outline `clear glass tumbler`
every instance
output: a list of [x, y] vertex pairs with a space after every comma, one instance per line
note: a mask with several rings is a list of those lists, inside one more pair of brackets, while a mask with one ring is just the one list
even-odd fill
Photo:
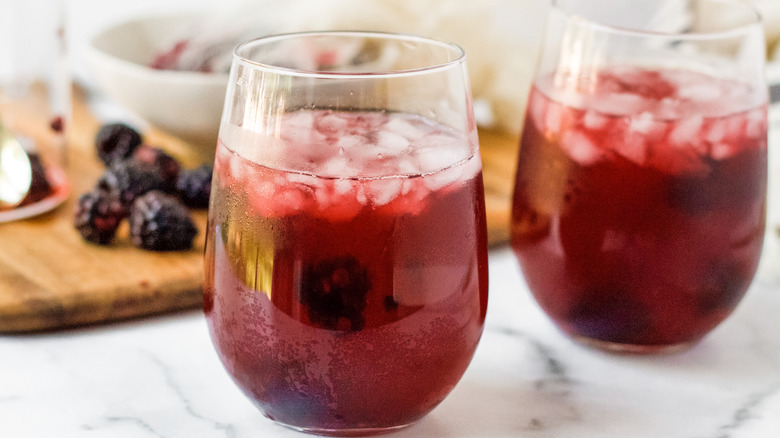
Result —
[[360, 435], [384, 432], [409, 425], [428, 413], [448, 395], [467, 368], [482, 333], [487, 301], [487, 240], [481, 163], [464, 54], [457, 46], [412, 36], [355, 32], [325, 32], [272, 36], [240, 44], [235, 50], [217, 149], [205, 255], [205, 313], [219, 357], [237, 384], [268, 418], [301, 431], [327, 435]]
[[540, 65], [530, 96], [519, 155], [512, 215], [512, 244], [527, 284], [540, 306], [566, 334], [589, 345], [616, 351], [650, 352], [683, 349], [698, 341], [731, 314], [752, 282], [761, 251], [765, 225], [767, 166], [767, 86], [764, 80], [764, 37], [759, 15], [744, 2], [725, 0], [660, 1], [555, 0], [551, 10]]
[[[4, 208], [0, 207], [0, 222], [25, 218], [47, 211], [61, 204], [69, 194], [69, 186], [64, 169], [67, 161], [66, 130], [71, 115], [71, 85], [66, 51], [65, 0], [25, 0], [21, 1], [3, 1], [0, 5], [0, 135], [4, 143], [10, 138], [21, 145], [29, 160], [6, 162], [2, 166], [25, 166], [30, 162], [31, 172], [26, 173], [28, 178], [23, 188], [29, 187], [29, 191], [20, 191], [20, 195], [24, 195], [19, 204]], [[5, 175], [20, 175], [21, 169], [3, 169]]]

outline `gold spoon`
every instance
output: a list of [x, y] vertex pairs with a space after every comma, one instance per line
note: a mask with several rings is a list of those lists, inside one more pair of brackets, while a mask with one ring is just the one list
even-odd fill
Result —
[[30, 161], [27, 153], [15, 136], [8, 131], [4, 126], [0, 125], [0, 210], [16, 207], [26, 196], [30, 189], [32, 181], [32, 174]]

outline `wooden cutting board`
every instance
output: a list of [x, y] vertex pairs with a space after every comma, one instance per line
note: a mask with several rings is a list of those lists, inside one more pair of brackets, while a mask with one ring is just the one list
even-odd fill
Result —
[[[102, 122], [89, 113], [82, 90], [75, 89], [73, 119], [68, 135], [69, 162], [67, 171], [71, 185], [71, 196], [64, 204], [52, 212], [27, 220], [0, 224], [0, 333], [48, 330], [106, 322], [199, 307], [201, 303], [203, 274], [202, 259], [206, 211], [194, 211], [195, 221], [200, 231], [193, 249], [186, 252], [158, 253], [137, 249], [130, 244], [125, 223], [113, 245], [103, 247], [84, 242], [72, 225], [74, 207], [78, 196], [92, 188], [104, 169], [94, 150], [94, 137]], [[507, 241], [511, 190], [518, 140], [508, 135], [492, 132], [479, 132], [483, 154], [489, 238], [491, 245], [499, 245]], [[143, 134], [148, 144], [163, 147], [189, 168], [201, 163], [187, 143], [152, 128]]]

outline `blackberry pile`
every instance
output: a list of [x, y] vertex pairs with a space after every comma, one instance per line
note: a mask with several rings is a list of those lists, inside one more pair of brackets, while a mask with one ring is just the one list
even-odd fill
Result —
[[130, 239], [136, 247], [156, 251], [179, 251], [191, 249], [198, 231], [192, 218], [189, 208], [207, 208], [210, 193], [212, 166], [206, 165], [191, 170], [183, 169], [178, 161], [162, 149], [144, 144], [140, 133], [128, 125], [121, 123], [110, 123], [102, 126], [96, 135], [95, 142], [98, 158], [107, 166], [93, 189], [79, 198], [75, 211], [74, 226], [86, 241], [101, 245], [109, 245], [113, 241], [122, 222], [128, 218]]

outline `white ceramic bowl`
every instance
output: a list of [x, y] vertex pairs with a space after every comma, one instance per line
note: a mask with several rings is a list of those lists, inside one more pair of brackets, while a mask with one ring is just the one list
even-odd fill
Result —
[[215, 148], [228, 78], [228, 73], [207, 73], [159, 70], [147, 67], [157, 54], [159, 42], [180, 30], [184, 30], [197, 20], [197, 15], [177, 15], [133, 19], [102, 30], [91, 39], [86, 55], [90, 69], [99, 89], [114, 102], [121, 105], [152, 125], [193, 144], [204, 157], [212, 156]]

